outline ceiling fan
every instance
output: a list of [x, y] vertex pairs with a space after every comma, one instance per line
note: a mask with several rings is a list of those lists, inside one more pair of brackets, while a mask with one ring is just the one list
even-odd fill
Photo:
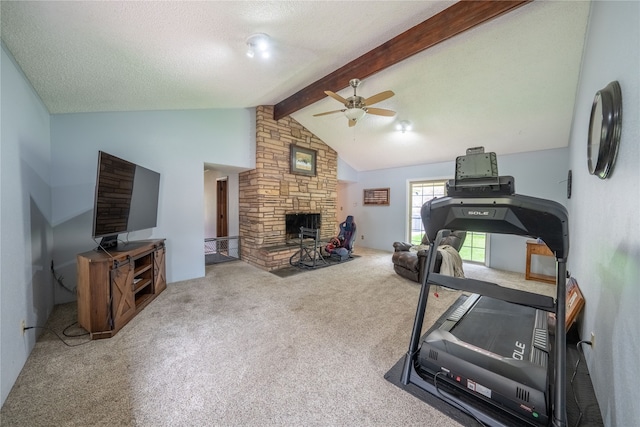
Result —
[[394, 92], [389, 90], [379, 93], [368, 98], [364, 98], [357, 95], [356, 91], [361, 82], [359, 79], [351, 79], [349, 82], [350, 86], [353, 87], [354, 95], [346, 99], [339, 95], [331, 91], [324, 91], [325, 94], [344, 104], [346, 108], [317, 114], [314, 117], [343, 112], [348, 119], [349, 127], [353, 127], [361, 119], [368, 113], [370, 114], [390, 117], [396, 115], [395, 111], [378, 108], [371, 108], [369, 106], [387, 99], [394, 96]]

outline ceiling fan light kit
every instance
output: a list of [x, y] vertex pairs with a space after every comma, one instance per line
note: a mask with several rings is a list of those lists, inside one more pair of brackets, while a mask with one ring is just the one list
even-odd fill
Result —
[[360, 108], [349, 108], [344, 111], [345, 116], [350, 120], [358, 122], [357, 121], [359, 120], [365, 116], [366, 112], [364, 109]]
[[337, 110], [316, 114], [313, 116], [316, 117], [341, 112], [347, 117], [349, 126], [352, 127], [368, 113], [370, 114], [390, 117], [395, 115], [395, 111], [378, 108], [370, 108], [369, 106], [387, 99], [394, 96], [394, 92], [390, 90], [385, 91], [368, 98], [365, 98], [357, 95], [357, 88], [361, 82], [359, 79], [350, 79], [349, 84], [354, 90], [353, 96], [346, 99], [339, 95], [331, 91], [325, 91], [326, 95], [344, 104], [345, 109]]
[[261, 33], [257, 33], [247, 37], [246, 44], [248, 48], [246, 53], [249, 58], [253, 58], [258, 53], [262, 58], [266, 59], [270, 57], [270, 44], [271, 46], [270, 38], [267, 34]]

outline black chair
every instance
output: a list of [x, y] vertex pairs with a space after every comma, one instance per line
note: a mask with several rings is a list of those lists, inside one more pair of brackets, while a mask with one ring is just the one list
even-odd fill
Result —
[[349, 215], [344, 222], [339, 225], [339, 232], [337, 236], [331, 239], [329, 243], [325, 246], [325, 250], [331, 257], [340, 259], [340, 261], [345, 261], [350, 257], [354, 247], [356, 235], [356, 224], [353, 219], [353, 216]]

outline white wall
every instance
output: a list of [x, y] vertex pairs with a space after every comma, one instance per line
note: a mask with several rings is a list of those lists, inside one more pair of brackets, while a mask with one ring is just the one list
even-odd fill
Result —
[[[382, 250], [393, 251], [392, 243], [396, 241], [408, 241], [409, 193], [409, 181], [452, 179], [455, 173], [454, 159], [448, 162], [364, 172], [359, 172], [359, 181], [355, 183], [347, 183], [344, 189], [348, 194], [349, 203], [345, 208], [347, 214], [353, 214], [357, 225], [358, 245]], [[568, 169], [568, 149], [559, 149], [498, 156], [498, 169], [500, 175], [512, 175], [515, 179], [516, 193], [553, 200], [566, 205], [566, 181]], [[526, 238], [515, 236], [492, 235], [490, 245], [491, 267], [510, 271], [525, 272]], [[362, 191], [367, 188], [390, 188], [390, 206], [362, 206]], [[491, 152], [491, 147], [484, 147], [487, 152]]]
[[44, 325], [53, 308], [53, 285], [49, 268], [53, 239], [50, 221], [51, 216], [50, 177], [50, 120], [48, 112], [10, 55], [2, 44], [0, 61], [1, 73], [1, 102], [0, 187], [0, 313], [1, 323], [0, 354], [1, 366], [0, 383], [1, 401], [4, 402], [34, 345], [38, 331], [30, 330], [22, 334], [21, 321], [25, 319], [27, 326]]
[[91, 249], [97, 246], [91, 238], [91, 224], [98, 149], [161, 173], [158, 224], [156, 228], [130, 234], [128, 239], [167, 238], [167, 279], [169, 283], [204, 276], [204, 193], [203, 164], [225, 164], [241, 169], [254, 167], [255, 127], [255, 112], [251, 109], [231, 110], [153, 111], [73, 114], [51, 115], [53, 218], [55, 248], [53, 256], [57, 265], [64, 266], [60, 271], [68, 280], [68, 286], [75, 286], [75, 257], [77, 253]]
[[[640, 418], [640, 407], [637, 403], [637, 380], [640, 376], [640, 280], [640, 229], [638, 217], [640, 210], [640, 2], [595, 1], [592, 5], [570, 143], [570, 163], [573, 175], [573, 194], [568, 204], [570, 222], [571, 246], [569, 257], [569, 268], [578, 281], [586, 300], [585, 310], [580, 325], [581, 338], [589, 340], [591, 331], [596, 332], [595, 348], [584, 346], [587, 364], [606, 426], [625, 426], [638, 425]], [[586, 146], [591, 105], [596, 91], [617, 79], [622, 87], [623, 105], [622, 134], [617, 161], [609, 179], [602, 180], [587, 173]]]

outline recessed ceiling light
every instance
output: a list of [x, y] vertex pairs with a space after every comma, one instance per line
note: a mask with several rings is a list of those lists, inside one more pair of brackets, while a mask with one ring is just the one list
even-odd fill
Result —
[[257, 53], [261, 57], [265, 59], [270, 57], [270, 53], [271, 41], [270, 37], [266, 34], [262, 33], [257, 33], [248, 37], [246, 41], [247, 48], [247, 57], [253, 58]]
[[412, 130], [412, 126], [410, 122], [406, 120], [402, 120], [396, 125], [396, 129], [401, 132], [404, 133]]

